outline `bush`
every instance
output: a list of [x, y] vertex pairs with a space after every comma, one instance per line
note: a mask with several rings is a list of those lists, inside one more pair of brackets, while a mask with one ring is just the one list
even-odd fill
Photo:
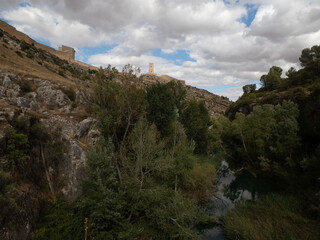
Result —
[[0, 224], [1, 228], [10, 225], [16, 212], [18, 211], [18, 208], [14, 198], [13, 199], [12, 192], [12, 179], [9, 174], [0, 169]]
[[194, 200], [198, 203], [202, 204], [208, 201], [213, 194], [214, 186], [214, 182], [216, 174], [216, 171], [213, 165], [209, 163], [199, 164], [199, 163], [188, 173], [184, 182], [184, 191], [187, 193], [188, 197]]
[[33, 83], [29, 81], [25, 80], [22, 80], [21, 84], [20, 85], [21, 90], [24, 94], [25, 93], [31, 92], [35, 90], [35, 87]]
[[65, 72], [61, 69], [59, 69], [58, 74], [63, 77], [66, 77]]
[[21, 52], [19, 51], [15, 51], [15, 52], [19, 57], [23, 58], [23, 56]]
[[72, 239], [81, 239], [84, 235], [84, 218], [79, 214], [75, 213], [73, 206], [69, 205], [64, 201], [58, 198], [57, 200], [51, 201], [45, 203], [43, 217], [40, 222], [38, 227], [31, 236], [32, 240], [49, 240]]
[[29, 143], [28, 136], [24, 134], [17, 133], [14, 129], [10, 128], [6, 130], [6, 148], [5, 153], [8, 160], [9, 165], [13, 170], [17, 170], [21, 172], [27, 163], [27, 157], [28, 157], [27, 153], [29, 149]]
[[23, 40], [20, 42], [20, 47], [22, 51], [25, 51], [30, 49], [31, 45], [27, 43]]
[[76, 97], [76, 93], [73, 88], [69, 87], [71, 88], [65, 89], [63, 89], [63, 91], [67, 96], [70, 100], [71, 101], [75, 101]]

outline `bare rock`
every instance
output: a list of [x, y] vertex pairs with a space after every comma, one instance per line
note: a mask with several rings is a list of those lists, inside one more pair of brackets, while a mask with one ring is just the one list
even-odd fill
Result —
[[61, 90], [55, 90], [52, 85], [46, 85], [41, 87], [40, 86], [37, 90], [37, 93], [40, 99], [48, 105], [50, 106], [59, 107], [59, 108], [64, 106], [70, 104], [70, 101]]
[[96, 125], [97, 121], [97, 120], [92, 118], [88, 118], [86, 119], [85, 119], [78, 124], [78, 129], [76, 135], [76, 137], [81, 138], [85, 135], [88, 134], [89, 131], [92, 126]]

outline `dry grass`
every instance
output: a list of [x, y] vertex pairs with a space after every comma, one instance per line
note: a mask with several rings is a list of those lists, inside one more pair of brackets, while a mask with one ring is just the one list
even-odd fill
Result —
[[[20, 50], [17, 48], [15, 48], [7, 44], [0, 40], [0, 69], [2, 70], [11, 72], [18, 75], [23, 78], [27, 78], [28, 77], [44, 79], [51, 81], [51, 82], [61, 84], [65, 86], [70, 87], [77, 88], [82, 90], [87, 89], [87, 83], [75, 78], [68, 76], [64, 77], [55, 72], [51, 71], [46, 67], [44, 65], [40, 65], [37, 61], [37, 59], [34, 60], [26, 57], [26, 52], [20, 51], [23, 57], [18, 56], [15, 51]], [[54, 64], [46, 63], [50, 68], [54, 69], [58, 68]], [[3, 46], [6, 45], [7, 47]]]
[[236, 240], [236, 239], [253, 240], [292, 240], [316, 240], [320, 239], [320, 227], [318, 223], [304, 217], [299, 203], [295, 198], [281, 195], [269, 195], [259, 200], [255, 203], [243, 203], [236, 206], [236, 209], [230, 212], [222, 218], [224, 230], [228, 238]]

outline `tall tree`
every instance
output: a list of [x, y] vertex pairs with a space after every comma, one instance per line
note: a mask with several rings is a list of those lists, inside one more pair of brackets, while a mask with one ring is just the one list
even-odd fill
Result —
[[163, 137], [167, 137], [173, 133], [174, 129], [174, 122], [175, 122], [185, 96], [185, 91], [182, 87], [180, 83], [172, 81], [166, 84], [159, 83], [154, 84], [147, 89], [147, 99], [148, 103], [147, 110], [147, 118], [150, 123], [155, 123], [158, 129], [161, 133]]
[[205, 106], [203, 102], [198, 101], [194, 100], [190, 100], [187, 104], [186, 108], [182, 111], [180, 118], [181, 122], [186, 129], [186, 133], [189, 139], [195, 141], [195, 153], [206, 153], [208, 144], [208, 129], [210, 121], [209, 113]]
[[279, 87], [281, 83], [282, 79], [281, 78], [282, 70], [280, 67], [274, 66], [270, 68], [268, 74], [266, 75], [262, 75], [260, 79], [260, 81], [265, 90], [273, 90]]

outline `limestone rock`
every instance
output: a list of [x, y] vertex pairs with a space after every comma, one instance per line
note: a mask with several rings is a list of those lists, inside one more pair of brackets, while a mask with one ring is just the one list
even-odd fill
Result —
[[70, 101], [61, 90], [55, 90], [52, 85], [44, 85], [46, 86], [42, 86], [37, 89], [37, 93], [40, 99], [46, 103], [47, 105], [57, 107], [62, 107], [66, 105], [70, 104]]

